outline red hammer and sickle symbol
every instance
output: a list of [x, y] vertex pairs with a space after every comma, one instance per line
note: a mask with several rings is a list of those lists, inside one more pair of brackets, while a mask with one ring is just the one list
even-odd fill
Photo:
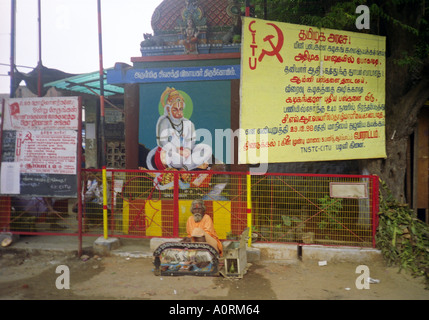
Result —
[[260, 63], [265, 55], [272, 56], [276, 55], [278, 59], [282, 64], [283, 60], [283, 59], [279, 52], [280, 52], [284, 42], [284, 37], [282, 32], [280, 28], [274, 24], [270, 23], [266, 23], [269, 25], [273, 26], [276, 30], [278, 36], [278, 40], [277, 45], [276, 44], [275, 46], [271, 40], [276, 36], [270, 35], [269, 35], [264, 38], [264, 42], [268, 41], [270, 44], [273, 50], [272, 51], [268, 51], [263, 49], [261, 54], [258, 59]]

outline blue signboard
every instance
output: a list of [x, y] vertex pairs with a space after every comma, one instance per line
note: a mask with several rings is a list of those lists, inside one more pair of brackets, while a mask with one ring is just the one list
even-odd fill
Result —
[[135, 83], [171, 82], [196, 81], [231, 80], [240, 78], [240, 65], [222, 65], [220, 66], [186, 67], [155, 68], [139, 69], [130, 69], [125, 72], [119, 69], [107, 70], [107, 82], [110, 84]]

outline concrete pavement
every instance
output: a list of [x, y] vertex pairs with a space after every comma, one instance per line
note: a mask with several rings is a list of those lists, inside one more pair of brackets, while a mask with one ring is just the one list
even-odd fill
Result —
[[[248, 262], [252, 262], [260, 260], [267, 260], [290, 261], [300, 260], [305, 261], [312, 260], [316, 261], [355, 262], [378, 260], [382, 259], [381, 253], [378, 249], [368, 248], [334, 247], [315, 245], [304, 245], [301, 247], [296, 244], [264, 243], [253, 243], [251, 247], [247, 249], [247, 256]], [[168, 241], [178, 241], [182, 239], [157, 238], [147, 239], [123, 238], [105, 239], [101, 237], [86, 236], [82, 238], [82, 250], [84, 254], [93, 253], [103, 255], [119, 256], [139, 258], [152, 258], [154, 250], [162, 243]], [[22, 235], [17, 238], [7, 247], [1, 247], [0, 250], [9, 251], [24, 250], [31, 253], [55, 251], [67, 254], [77, 254], [79, 247], [79, 240], [77, 236], [51, 236], [47, 235], [27, 236]], [[106, 248], [103, 252], [99, 250], [101, 241], [101, 247], [106, 244]]]

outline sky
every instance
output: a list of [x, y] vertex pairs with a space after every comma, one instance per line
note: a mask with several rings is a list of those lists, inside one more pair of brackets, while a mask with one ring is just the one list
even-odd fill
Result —
[[[41, 0], [41, 29], [42, 33], [41, 60], [44, 67], [56, 69], [69, 73], [76, 74], [99, 71], [99, 54], [97, 4], [97, 0]], [[101, 7], [103, 67], [108, 68], [113, 67], [116, 62], [124, 62], [131, 65], [131, 57], [141, 56], [140, 45], [144, 33], [153, 33], [151, 26], [151, 17], [156, 8], [163, 0], [101, 0]], [[16, 35], [15, 64], [22, 67], [18, 67], [19, 71], [27, 73], [32, 70], [26, 67], [36, 68], [39, 58], [38, 37], [38, 0], [16, 0]], [[10, 48], [11, 40], [11, 0], [0, 0], [0, 93], [10, 94], [10, 77], [8, 76], [11, 52]], [[20, 83], [25, 86], [25, 81]]]

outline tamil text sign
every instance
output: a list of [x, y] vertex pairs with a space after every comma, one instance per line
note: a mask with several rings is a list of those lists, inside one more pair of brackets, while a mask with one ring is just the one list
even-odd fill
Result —
[[53, 98], [33, 98], [7, 99], [4, 104], [2, 139], [2, 151], [1, 194], [15, 194], [41, 196], [75, 196], [77, 191], [76, 181], [78, 160], [78, 142], [80, 138], [79, 127], [80, 99], [76, 97], [57, 97]]
[[367, 34], [316, 28], [244, 17], [243, 26], [241, 71], [241, 95], [239, 159], [241, 163], [255, 163], [263, 161], [261, 155], [265, 155], [267, 162], [291, 162], [377, 158], [385, 158], [385, 38]]

